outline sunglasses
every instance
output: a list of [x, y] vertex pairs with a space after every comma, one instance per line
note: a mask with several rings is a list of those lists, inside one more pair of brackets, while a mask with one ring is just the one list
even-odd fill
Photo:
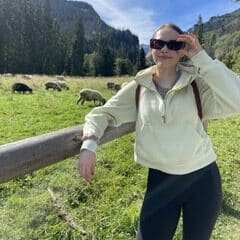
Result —
[[174, 50], [176, 51], [181, 49], [185, 47], [185, 43], [180, 41], [173, 40], [165, 41], [158, 39], [150, 39], [150, 48], [155, 49], [161, 50], [159, 49], [161, 49], [166, 45], [169, 50]]

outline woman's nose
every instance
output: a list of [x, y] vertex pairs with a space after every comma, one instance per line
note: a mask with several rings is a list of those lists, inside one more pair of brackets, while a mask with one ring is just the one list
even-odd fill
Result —
[[161, 51], [163, 52], [167, 52], [168, 50], [168, 48], [166, 44], [162, 47]]

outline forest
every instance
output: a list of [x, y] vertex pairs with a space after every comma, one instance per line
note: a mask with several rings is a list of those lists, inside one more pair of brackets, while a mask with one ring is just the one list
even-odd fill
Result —
[[[128, 30], [120, 30], [112, 28], [103, 22], [91, 6], [83, 2], [75, 2], [62, 0], [58, 1], [54, 0], [16, 0], [8, 1], [0, 0], [0, 44], [0, 73], [47, 74], [51, 75], [55, 74], [59, 74], [75, 76], [102, 76], [125, 75], [134, 75], [137, 71], [142, 69], [151, 63], [145, 59], [145, 52], [140, 46], [138, 36], [133, 34]], [[239, 73], [240, 71], [240, 8], [234, 12], [216, 17], [212, 17], [208, 22], [204, 22], [201, 16], [196, 20], [196, 24], [190, 30], [194, 31], [198, 36], [207, 52], [214, 58], [218, 58], [222, 61], [230, 68]], [[59, 15], [63, 15], [60, 19]]]
[[0, 32], [5, 34], [0, 34], [0, 73], [18, 73], [41, 74], [53, 74], [105, 76], [130, 74], [134, 73], [135, 67], [138, 69], [142, 67], [138, 66], [138, 55], [142, 52], [139, 48], [139, 44], [138, 37], [134, 35], [128, 30], [116, 30], [112, 28], [106, 28], [101, 32], [93, 32], [89, 38], [85, 31], [82, 16], [79, 14], [74, 17], [71, 24], [67, 29], [61, 26], [52, 15], [51, 3], [53, 4], [51, 0], [45, 0], [41, 1], [37, 0], [19, 0], [8, 1], [0, 0]]

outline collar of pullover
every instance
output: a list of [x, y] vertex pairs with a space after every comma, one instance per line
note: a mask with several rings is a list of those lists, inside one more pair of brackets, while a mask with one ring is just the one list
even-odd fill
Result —
[[[180, 72], [180, 76], [178, 80], [174, 86], [173, 87], [174, 90], [180, 89], [190, 84], [193, 80], [197, 78], [198, 74], [198, 68], [191, 64], [190, 60], [189, 62], [179, 63], [178, 65], [178, 69]], [[136, 75], [135, 79], [136, 83], [155, 91], [155, 86], [152, 80], [152, 76], [155, 71], [155, 66], [152, 66], [148, 68], [141, 71]]]

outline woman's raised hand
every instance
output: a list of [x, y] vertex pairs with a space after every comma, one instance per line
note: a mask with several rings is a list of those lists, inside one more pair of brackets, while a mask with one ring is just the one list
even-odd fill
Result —
[[185, 42], [185, 47], [182, 49], [177, 51], [180, 53], [181, 53], [189, 58], [193, 57], [195, 55], [202, 50], [202, 47], [196, 35], [192, 33], [187, 33], [189, 34], [180, 34], [178, 38], [175, 40]]

